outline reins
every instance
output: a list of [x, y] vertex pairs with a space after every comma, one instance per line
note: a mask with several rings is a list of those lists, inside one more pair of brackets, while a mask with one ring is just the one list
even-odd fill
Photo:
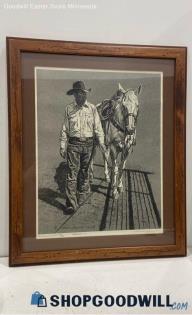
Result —
[[[126, 129], [127, 128], [123, 128], [118, 121], [114, 118], [113, 113], [114, 115], [115, 110], [117, 107], [117, 105], [112, 105], [111, 108], [108, 104], [112, 102], [111, 101], [110, 99], [105, 99], [107, 100], [102, 101], [107, 104], [105, 106], [104, 104], [104, 107], [101, 112], [101, 119], [105, 121], [105, 120], [109, 120], [113, 125], [116, 128], [123, 133], [125, 133]], [[128, 117], [130, 116], [134, 117], [135, 121], [137, 121], [137, 115], [135, 115], [132, 113], [128, 113]], [[122, 107], [124, 97], [123, 97], [120, 104]], [[108, 112], [105, 114], [103, 114], [106, 109], [107, 107]], [[129, 89], [123, 94], [125, 95], [131, 89]]]

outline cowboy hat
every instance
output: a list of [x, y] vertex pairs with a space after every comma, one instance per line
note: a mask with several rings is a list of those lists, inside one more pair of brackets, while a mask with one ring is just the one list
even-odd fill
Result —
[[91, 89], [88, 89], [88, 91], [85, 87], [85, 85], [83, 81], [77, 81], [73, 83], [73, 88], [69, 90], [68, 90], [66, 94], [69, 95], [73, 95], [74, 93], [74, 91], [83, 91], [87, 93], [91, 91]]

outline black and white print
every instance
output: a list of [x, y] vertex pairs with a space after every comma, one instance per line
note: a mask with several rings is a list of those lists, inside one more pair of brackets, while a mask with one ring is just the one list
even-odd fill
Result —
[[[45, 238], [99, 235], [163, 233], [162, 166], [162, 129], [163, 93], [162, 86], [163, 74], [159, 72], [135, 71], [124, 71], [35, 67], [36, 123], [36, 233], [37, 238]], [[78, 107], [78, 98], [82, 92], [85, 98], [82, 102], [82, 106]]]

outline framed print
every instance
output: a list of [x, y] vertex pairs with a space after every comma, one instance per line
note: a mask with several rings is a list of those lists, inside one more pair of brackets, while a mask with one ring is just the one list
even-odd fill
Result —
[[7, 48], [9, 103], [10, 182], [10, 266], [44, 263], [69, 262], [91, 260], [179, 256], [186, 255], [185, 141], [186, 115], [185, 111], [186, 93], [186, 47], [134, 46], [129, 45], [86, 43], [16, 38], [7, 38]]

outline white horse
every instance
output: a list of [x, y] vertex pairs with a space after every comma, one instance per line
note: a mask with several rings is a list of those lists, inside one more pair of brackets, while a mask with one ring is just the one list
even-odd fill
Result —
[[[139, 101], [138, 97], [141, 91], [141, 85], [135, 89], [131, 89], [125, 90], [119, 83], [119, 87], [116, 93], [112, 97], [111, 99], [107, 99], [97, 105], [97, 109], [101, 119], [104, 132], [105, 136], [105, 144], [108, 152], [104, 155], [104, 159], [105, 177], [107, 182], [111, 181], [112, 195], [114, 199], [118, 199], [119, 195], [123, 190], [123, 180], [122, 182], [123, 171], [125, 167], [128, 156], [132, 149], [132, 146], [136, 144], [136, 125], [138, 116], [139, 108]], [[111, 159], [111, 178], [109, 171], [109, 156]]]

